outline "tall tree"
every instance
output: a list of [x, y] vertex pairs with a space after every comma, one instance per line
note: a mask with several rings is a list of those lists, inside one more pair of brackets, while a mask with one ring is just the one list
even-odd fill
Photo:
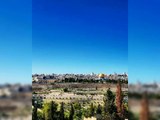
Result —
[[122, 119], [123, 117], [123, 110], [122, 112], [123, 104], [123, 98], [121, 86], [120, 81], [118, 81], [116, 93], [116, 105], [118, 114]]
[[97, 114], [102, 114], [102, 108], [100, 104], [99, 104], [96, 111]]
[[102, 108], [100, 104], [99, 104], [96, 111], [96, 116], [97, 120], [102, 120]]
[[128, 112], [128, 120], [139, 120], [130, 109]]
[[125, 105], [123, 102], [122, 109], [123, 118], [129, 118], [129, 113], [128, 106], [127, 102]]
[[60, 115], [59, 113], [60, 117], [59, 115], [60, 120], [64, 120], [64, 103], [62, 101], [60, 109]]
[[75, 114], [76, 120], [82, 120], [82, 116], [83, 112], [82, 114], [82, 108], [80, 103], [75, 103], [74, 108], [75, 106], [76, 111]]
[[111, 88], [109, 88], [106, 93], [104, 99], [104, 107], [105, 117], [107, 117], [106, 119], [108, 119], [108, 117], [111, 118], [112, 118], [112, 114], [115, 113], [116, 113], [116, 107], [114, 102], [115, 100], [115, 96], [111, 90], [109, 89]]
[[42, 110], [38, 110], [37, 113], [37, 117], [38, 119], [36, 120], [44, 120], [43, 111]]
[[73, 120], [74, 116], [74, 109], [73, 104], [71, 104], [70, 115], [69, 116], [69, 120]]
[[94, 116], [95, 110], [93, 103], [91, 103], [90, 108], [90, 117]]
[[37, 120], [38, 116], [37, 118], [37, 105], [35, 104], [33, 109], [32, 116], [32, 120]]
[[51, 101], [50, 109], [51, 115], [52, 120], [54, 120], [58, 118], [57, 110], [57, 106], [58, 106], [55, 102]]
[[51, 106], [51, 103], [45, 103], [43, 109], [44, 116], [45, 120], [52, 120]]
[[140, 120], [149, 120], [149, 105], [147, 97], [147, 93], [146, 92], [143, 96], [141, 103], [142, 108], [140, 114]]

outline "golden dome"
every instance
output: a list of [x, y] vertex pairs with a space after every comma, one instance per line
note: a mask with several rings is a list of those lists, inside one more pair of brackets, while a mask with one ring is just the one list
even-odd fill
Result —
[[104, 78], [105, 76], [102, 72], [100, 75], [99, 73], [99, 78]]

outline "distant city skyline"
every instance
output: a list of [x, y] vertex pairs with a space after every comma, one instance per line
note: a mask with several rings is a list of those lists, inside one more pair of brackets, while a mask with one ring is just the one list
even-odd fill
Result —
[[109, 75], [112, 74], [125, 74], [123, 73], [128, 74], [127, 72], [117, 73], [116, 72], [112, 73], [103, 72], [99, 73], [94, 72], [86, 73], [57, 73], [53, 72], [55, 73], [32, 73], [32, 75], [39, 74], [37, 75], [43, 74], [47, 75], [58, 74], [85, 74], [83, 75], [92, 74], [98, 74], [96, 75], [101, 74]]

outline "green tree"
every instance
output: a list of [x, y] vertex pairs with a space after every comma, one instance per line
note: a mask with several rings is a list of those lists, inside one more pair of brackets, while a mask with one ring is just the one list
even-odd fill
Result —
[[90, 117], [94, 116], [95, 110], [94, 105], [93, 107], [93, 103], [92, 102], [89, 109], [90, 111]]
[[58, 106], [55, 102], [51, 101], [50, 109], [51, 111], [50, 110], [51, 114], [52, 120], [54, 120], [58, 118], [57, 107]]
[[69, 117], [69, 120], [73, 120], [74, 114], [74, 108], [72, 103], [71, 106]]
[[100, 104], [99, 104], [96, 110], [96, 116], [97, 120], [102, 120], [102, 108]]
[[89, 116], [90, 112], [88, 108], [84, 108], [83, 111], [83, 113], [84, 117], [89, 118], [87, 117], [91, 117]]
[[128, 119], [131, 120], [139, 120], [129, 109], [128, 114]]
[[102, 108], [100, 104], [99, 104], [96, 111], [97, 114], [102, 114]]
[[64, 92], [68, 92], [68, 88], [64, 88], [63, 90]]
[[127, 103], [123, 103], [122, 110], [124, 117], [125, 118], [129, 118], [129, 117], [128, 104]]
[[96, 90], [98, 90], [98, 87], [96, 85]]
[[80, 103], [75, 103], [75, 106], [74, 104], [76, 112], [75, 113], [74, 118], [77, 120], [82, 120], [82, 114], [83, 116], [82, 108]]
[[37, 116], [38, 120], [44, 120], [43, 113], [43, 112], [38, 110], [37, 112]]
[[115, 96], [111, 90], [109, 89], [111, 88], [109, 88], [106, 93], [104, 99], [104, 116], [107, 117], [107, 120], [109, 116], [110, 120], [113, 116], [114, 115], [117, 113], [116, 107], [114, 101], [115, 103]]
[[64, 103], [62, 102], [61, 104], [59, 117], [61, 119], [59, 120], [64, 120]]
[[53, 120], [52, 117], [51, 104], [52, 103], [45, 103], [43, 109], [44, 116], [45, 120]]
[[35, 103], [35, 105], [32, 112], [32, 120], [37, 120], [38, 116], [37, 118], [37, 105]]

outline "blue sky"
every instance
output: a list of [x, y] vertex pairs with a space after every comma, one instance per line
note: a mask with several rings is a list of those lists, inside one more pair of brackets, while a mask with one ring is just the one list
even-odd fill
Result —
[[1, 42], [0, 45], [0, 83], [15, 83], [19, 82], [24, 83], [31, 83], [31, 74], [32, 72], [31, 65], [32, 57], [31, 59], [32, 49], [32, 26], [31, 12], [32, 14], [31, 4], [31, 0], [24, 1], [18, 0], [11, 1], [11, 0], [0, 1], [0, 38]]
[[115, 73], [113, 72], [122, 73], [128, 71], [128, 5], [127, 0], [113, 0], [109, 1], [103, 0], [98, 1], [96, 0], [53, 0], [33, 0], [32, 4], [33, 8], [32, 13], [32, 24], [33, 38], [32, 42], [33, 46], [32, 65], [32, 72], [35, 73], [89, 73], [93, 72], [98, 73]]
[[137, 0], [127, 2], [127, 0], [120, 1], [116, 0], [108, 1], [104, 0], [96, 1], [92, 0], [92, 2], [88, 0], [67, 1], [51, 0], [33, 0], [33, 2], [30, 0], [23, 1], [19, 0], [14, 0], [14, 2], [10, 0], [1, 1], [0, 8], [0, 38], [1, 42], [0, 47], [0, 56], [1, 60], [0, 65], [0, 83], [9, 82], [14, 83], [18, 82], [27, 83], [31, 83], [31, 73], [64, 73], [68, 72], [73, 73], [87, 73], [94, 72], [98, 73], [103, 72], [108, 73], [129, 71], [129, 82], [136, 82], [138, 80], [142, 82], [149, 82], [153, 80], [158, 81], [160, 77], [159, 71], [160, 67], [160, 58], [159, 53], [160, 49], [159, 44], [160, 37], [159, 32], [160, 25], [159, 23], [160, 19], [159, 14], [159, 0], [146, 1], [142, 0], [141, 1]]
[[129, 75], [129, 82], [137, 82], [137, 80], [144, 83], [147, 82], [159, 81], [160, 79], [160, 72], [159, 74], [160, 68], [160, 53], [159, 55], [160, 47], [159, 48], [160, 40], [160, 25], [159, 20], [160, 22], [160, 15], [159, 17], [160, 12], [159, 7], [160, 1], [158, 0], [130, 0], [128, 8], [129, 8], [128, 17], [129, 21], [128, 24], [128, 42], [129, 54], [128, 58], [129, 64], [128, 63]]

